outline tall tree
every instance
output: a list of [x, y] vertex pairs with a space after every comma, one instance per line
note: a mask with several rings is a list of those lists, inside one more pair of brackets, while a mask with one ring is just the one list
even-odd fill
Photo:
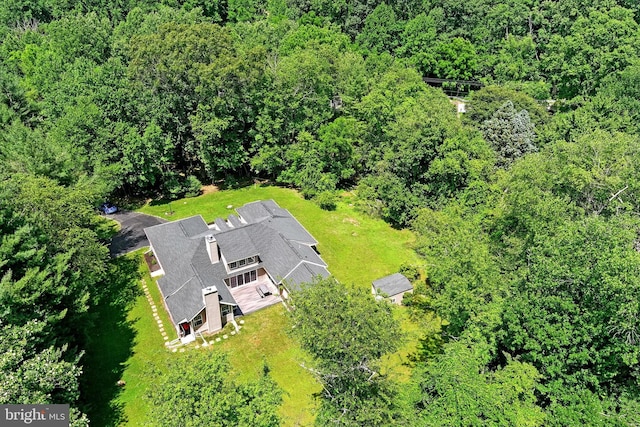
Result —
[[555, 84], [560, 98], [570, 99], [579, 95], [593, 95], [601, 80], [610, 74], [621, 71], [633, 62], [638, 55], [640, 30], [632, 11], [619, 7], [615, 7], [604, 11], [592, 10], [588, 16], [577, 18], [571, 28], [570, 34], [565, 36], [556, 35], [551, 38], [543, 60], [545, 70], [550, 76], [551, 81]]
[[281, 424], [277, 409], [282, 400], [281, 391], [268, 374], [266, 366], [264, 374], [258, 381], [247, 384], [238, 383], [231, 378], [230, 366], [226, 357], [221, 353], [192, 351], [177, 358], [172, 358], [166, 367], [151, 374], [152, 383], [147, 396], [154, 408], [151, 418], [154, 425], [165, 427], [180, 425], [185, 427], [209, 425], [226, 426], [244, 426], [274, 427]]
[[419, 383], [420, 396], [416, 406], [419, 416], [419, 424], [426, 426], [474, 426], [489, 425], [538, 426], [544, 425], [545, 417], [543, 410], [536, 405], [535, 388], [539, 375], [537, 371], [532, 365], [511, 359], [504, 368], [493, 371], [486, 368], [487, 361], [483, 356], [483, 351], [478, 349], [484, 345], [480, 342], [467, 342], [465, 340], [452, 342], [445, 346], [444, 352], [416, 369], [416, 379]]
[[316, 280], [291, 294], [293, 308], [291, 312], [292, 332], [300, 340], [302, 347], [311, 353], [315, 360], [315, 367], [311, 369], [323, 386], [320, 412], [316, 421], [318, 425], [334, 424], [346, 426], [369, 425], [397, 425], [399, 414], [397, 403], [393, 397], [393, 384], [380, 373], [379, 361], [382, 356], [395, 350], [400, 343], [400, 331], [397, 323], [393, 318], [391, 306], [386, 301], [376, 301], [367, 291], [348, 288], [332, 278]]
[[582, 389], [594, 394], [612, 398], [623, 389], [637, 394], [637, 379], [639, 374], [637, 365], [640, 330], [638, 311], [640, 256], [636, 249], [638, 221], [626, 215], [609, 219], [592, 215], [580, 221], [565, 222], [560, 228], [550, 227], [537, 233], [526, 253], [528, 267], [514, 284], [515, 288], [509, 304], [505, 305], [499, 348], [537, 367], [543, 377], [541, 391], [547, 401], [558, 402], [569, 412], [579, 414], [582, 410], [580, 404], [570, 396], [575, 389]]
[[536, 135], [533, 123], [531, 123], [528, 112], [525, 109], [518, 112], [510, 101], [508, 101], [496, 111], [491, 118], [483, 122], [482, 129], [485, 138], [497, 153], [497, 165], [500, 167], [508, 167], [511, 163], [529, 153], [536, 152], [538, 149], [535, 143]]

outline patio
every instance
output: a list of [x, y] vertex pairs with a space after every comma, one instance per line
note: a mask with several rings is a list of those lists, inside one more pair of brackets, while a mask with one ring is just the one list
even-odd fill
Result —
[[[238, 304], [243, 315], [250, 313], [282, 301], [277, 288], [268, 278], [263, 278], [255, 282], [242, 286], [231, 289], [231, 293]], [[260, 285], [267, 288], [272, 294], [261, 297], [256, 288], [256, 287]]]

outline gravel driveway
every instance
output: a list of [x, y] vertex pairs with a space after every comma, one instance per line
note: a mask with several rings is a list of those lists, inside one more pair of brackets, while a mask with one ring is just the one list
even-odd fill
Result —
[[116, 257], [150, 245], [144, 232], [144, 228], [167, 222], [166, 220], [161, 218], [136, 212], [122, 211], [111, 215], [106, 216], [120, 223], [121, 227], [120, 231], [113, 237], [109, 246], [111, 256]]

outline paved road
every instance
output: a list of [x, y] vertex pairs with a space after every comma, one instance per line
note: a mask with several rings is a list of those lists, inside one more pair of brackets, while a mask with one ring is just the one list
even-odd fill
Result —
[[144, 228], [167, 222], [167, 221], [161, 218], [136, 212], [121, 211], [111, 215], [106, 216], [120, 223], [121, 227], [120, 231], [113, 237], [109, 247], [111, 256], [116, 257], [149, 245], [149, 243], [144, 232]]

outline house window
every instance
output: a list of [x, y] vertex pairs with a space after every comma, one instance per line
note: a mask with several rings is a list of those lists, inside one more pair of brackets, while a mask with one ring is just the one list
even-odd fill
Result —
[[229, 263], [228, 266], [229, 270], [232, 270], [245, 267], [245, 266], [253, 264], [259, 261], [257, 256], [253, 256], [255, 257], [250, 257]]
[[232, 312], [233, 310], [232, 306], [226, 304], [222, 304], [221, 307], [221, 312], [222, 316], [225, 316]]
[[195, 329], [196, 328], [203, 324], [203, 318], [202, 313], [200, 313], [193, 319], [193, 324]]
[[238, 287], [249, 283], [257, 281], [257, 273], [256, 269], [251, 271], [243, 274], [236, 275], [238, 276], [233, 276], [229, 278], [229, 286], [232, 288]]

